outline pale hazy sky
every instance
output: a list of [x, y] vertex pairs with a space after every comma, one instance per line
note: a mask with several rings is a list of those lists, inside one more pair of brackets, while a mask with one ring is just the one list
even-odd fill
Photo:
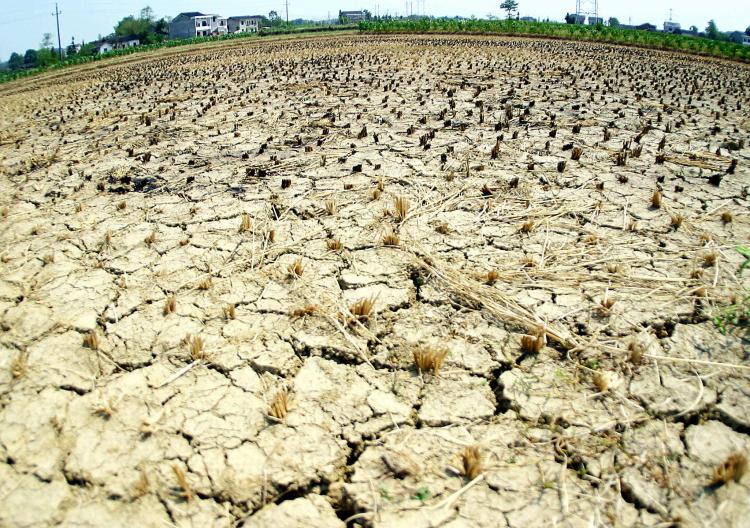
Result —
[[[130, 14], [138, 14], [142, 6], [149, 5], [158, 17], [166, 15], [173, 16], [183, 11], [200, 11], [224, 15], [266, 14], [273, 9], [285, 17], [284, 0], [263, 0], [257, 1], [223, 0], [59, 0], [61, 32], [63, 47], [70, 43], [72, 39], [90, 41], [112, 32], [116, 21]], [[710, 19], [714, 19], [721, 30], [743, 30], [750, 25], [750, 0], [713, 0], [709, 2], [693, 0], [631, 0], [627, 1], [599, 0], [599, 13], [605, 18], [615, 16], [622, 22], [642, 23], [647, 21], [659, 26], [669, 17], [669, 9], [673, 8], [673, 19], [686, 28], [694, 24], [703, 30]], [[42, 0], [10, 1], [2, 0], [3, 16], [0, 20], [0, 60], [6, 60], [12, 51], [22, 52], [32, 47], [37, 49], [45, 32], [51, 32], [56, 41], [55, 19], [53, 15], [55, 1]], [[289, 0], [289, 18], [323, 19], [337, 14], [339, 9], [349, 10], [366, 9], [383, 14], [402, 15], [406, 10], [406, 1], [400, 0]], [[444, 0], [423, 0], [411, 0], [411, 12], [440, 16], [470, 16], [485, 17], [489, 14], [501, 17], [503, 13], [499, 8], [500, 1], [466, 0], [459, 2]], [[575, 12], [576, 0], [519, 0], [521, 15], [562, 20], [566, 12]]]

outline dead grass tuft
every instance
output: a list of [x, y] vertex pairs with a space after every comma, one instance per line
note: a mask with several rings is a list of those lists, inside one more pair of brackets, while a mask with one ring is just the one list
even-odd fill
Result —
[[100, 341], [98, 335], [95, 330], [92, 330], [86, 334], [83, 341], [83, 346], [92, 350], [98, 350], [100, 345]]
[[13, 379], [18, 379], [23, 377], [27, 374], [28, 370], [28, 365], [27, 358], [25, 353], [19, 353], [13, 360], [11, 363], [10, 368], [11, 375]]
[[676, 215], [671, 216], [671, 227], [676, 230], [683, 224], [684, 219], [683, 215], [678, 214]]
[[279, 390], [274, 397], [269, 408], [268, 415], [278, 421], [283, 422], [288, 414], [290, 409], [290, 395], [288, 389]]
[[607, 392], [609, 389], [609, 380], [608, 376], [604, 373], [600, 372], [595, 372], [592, 378], [592, 382], [598, 392], [603, 393]]
[[704, 267], [711, 267], [715, 265], [718, 259], [718, 256], [716, 252], [712, 251], [705, 254], [704, 254], [702, 258]]
[[223, 308], [223, 314], [225, 319], [228, 320], [234, 320], [236, 317], [236, 308], [234, 304], [229, 304]]
[[639, 365], [643, 363], [644, 353], [643, 347], [634, 340], [629, 343], [628, 348], [628, 360], [634, 365]]
[[144, 240], [147, 246], [150, 246], [155, 243], [156, 239], [156, 232], [152, 231]]
[[177, 482], [177, 488], [175, 491], [175, 495], [179, 498], [187, 502], [191, 502], [194, 498], [194, 492], [188, 481], [185, 473], [178, 464], [173, 464], [172, 469], [175, 475]]
[[290, 264], [287, 269], [288, 271], [288, 275], [292, 278], [298, 278], [302, 276], [304, 272], [304, 266], [302, 262], [302, 257], [296, 259], [294, 263]]
[[523, 335], [521, 338], [521, 351], [525, 354], [539, 354], [546, 344], [546, 337], [543, 331], [536, 334], [538, 335]]
[[340, 251], [343, 249], [343, 245], [340, 240], [336, 239], [328, 239], [326, 242], [328, 250], [331, 251]]
[[725, 224], [731, 223], [733, 221], [733, 217], [732, 213], [728, 212], [723, 212], [721, 216], [721, 221]]
[[252, 221], [250, 215], [247, 213], [243, 213], [241, 216], [241, 220], [239, 230], [240, 233], [249, 232], [252, 228]]
[[528, 220], [521, 226], [520, 231], [523, 233], [531, 233], [535, 228], [535, 224], [533, 220]]
[[383, 237], [382, 241], [383, 245], [388, 246], [399, 246], [400, 244], [400, 240], [398, 236], [396, 234], [392, 233], [388, 233]]
[[436, 232], [444, 235], [448, 234], [450, 231], [449, 225], [445, 222], [444, 221], [437, 224], [436, 223], [435, 230]]
[[469, 480], [473, 480], [481, 474], [483, 470], [482, 466], [481, 453], [477, 446], [470, 446], [463, 449], [460, 454], [461, 460], [461, 472], [464, 477]]
[[208, 359], [208, 354], [205, 349], [205, 339], [199, 336], [195, 336], [188, 340], [188, 345], [191, 358], [195, 361], [200, 361]]
[[748, 462], [745, 454], [741, 453], [734, 453], [727, 458], [724, 462], [714, 469], [711, 485], [720, 486], [728, 483], [733, 480], [738, 483], [747, 471]]
[[375, 303], [375, 298], [366, 298], [358, 301], [349, 307], [349, 310], [352, 317], [350, 324], [357, 322], [362, 324], [366, 323], [370, 320]]
[[199, 290], [203, 290], [204, 291], [208, 290], [212, 288], [213, 284], [212, 278], [209, 276], [200, 281], [197, 286]]
[[441, 368], [448, 353], [447, 349], [437, 349], [429, 347], [420, 347], [413, 351], [413, 356], [414, 362], [420, 374], [427, 372], [431, 373], [436, 376], [439, 375], [440, 368]]
[[662, 194], [658, 189], [656, 190], [655, 190], [651, 198], [651, 206], [655, 208], [660, 208], [662, 204]]
[[409, 202], [405, 197], [401, 196], [396, 198], [394, 202], [394, 210], [393, 214], [399, 223], [403, 223], [406, 219], [408, 214], [409, 208]]
[[325, 203], [325, 207], [326, 211], [329, 216], [335, 216], [337, 212], [337, 206], [335, 201], [333, 200], [327, 200]]
[[494, 285], [499, 279], [499, 273], [495, 270], [492, 270], [488, 271], [485, 277], [485, 281], [484, 282], [488, 285]]
[[176, 309], [176, 299], [175, 295], [169, 295], [166, 299], [165, 304], [163, 309], [163, 313], [165, 316], [169, 314], [174, 313]]
[[290, 312], [290, 316], [294, 318], [299, 318], [314, 315], [320, 312], [321, 310], [319, 306], [312, 304], [308, 304], [300, 308], [295, 309]]
[[142, 470], [139, 478], [133, 486], [131, 496], [134, 500], [142, 497], [146, 495], [150, 492], [151, 488], [150, 482], [147, 474], [145, 470]]

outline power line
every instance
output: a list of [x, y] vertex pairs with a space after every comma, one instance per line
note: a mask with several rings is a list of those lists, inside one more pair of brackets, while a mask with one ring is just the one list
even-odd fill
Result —
[[63, 54], [61, 45], [61, 41], [59, 21], [59, 16], [61, 13], [58, 8], [58, 4], [56, 2], [55, 7], [55, 13], [51, 14], [56, 17], [57, 32], [58, 40], [58, 49], [61, 63], [63, 59]]

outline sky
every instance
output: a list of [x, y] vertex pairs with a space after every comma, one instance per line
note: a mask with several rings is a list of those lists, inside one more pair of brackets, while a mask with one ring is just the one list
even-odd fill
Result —
[[[285, 0], [261, 0], [257, 1], [221, 0], [58, 0], [62, 46], [67, 46], [74, 36], [77, 42], [88, 42], [111, 33], [118, 20], [129, 15], [137, 15], [142, 7], [149, 4], [157, 17], [174, 16], [183, 11], [199, 11], [230, 16], [235, 15], [266, 14], [275, 9], [282, 17], [286, 16]], [[686, 28], [693, 24], [703, 30], [710, 19], [714, 19], [721, 30], [743, 30], [750, 25], [750, 2], [746, 0], [714, 0], [710, 2], [693, 0], [631, 0], [627, 2], [612, 0], [599, 0], [599, 13], [603, 18], [616, 17], [623, 23], [630, 21], [634, 24], [650, 22], [660, 27], [673, 9], [672, 18]], [[14, 50], [22, 53], [29, 48], [38, 48], [44, 33], [51, 32], [56, 45], [55, 2], [46, 0], [29, 0], [18, 2], [3, 0], [3, 16], [0, 22], [0, 60], [5, 61]], [[323, 19], [336, 16], [339, 9], [348, 10], [368, 9], [374, 14], [403, 15], [407, 10], [407, 2], [403, 0], [289, 0], [289, 18]], [[500, 1], [470, 0], [411, 0], [411, 13], [439, 16], [504, 16], [499, 7]], [[566, 13], [575, 11], [576, 0], [518, 0], [520, 16], [531, 16], [561, 21]]]

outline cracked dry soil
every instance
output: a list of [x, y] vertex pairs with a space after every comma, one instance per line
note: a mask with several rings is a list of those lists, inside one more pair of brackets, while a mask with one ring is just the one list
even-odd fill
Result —
[[750, 377], [747, 333], [716, 331], [709, 314], [747, 288], [734, 247], [749, 238], [750, 70], [747, 66], [680, 55], [594, 44], [485, 37], [345, 36], [234, 42], [127, 57], [14, 82], [0, 88], [0, 526], [73, 526], [416, 527], [750, 526], [750, 477], [737, 461], [750, 454]]

